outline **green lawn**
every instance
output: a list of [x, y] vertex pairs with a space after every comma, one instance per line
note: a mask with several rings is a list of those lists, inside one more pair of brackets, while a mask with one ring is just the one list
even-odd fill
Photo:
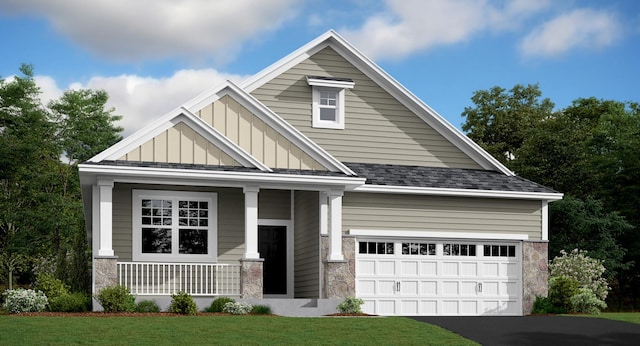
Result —
[[242, 344], [246, 345], [281, 344], [365, 345], [378, 344], [435, 345], [474, 345], [475, 343], [442, 328], [400, 317], [298, 318], [271, 316], [167, 316], [135, 317], [61, 317], [0, 315], [0, 345], [48, 344], [46, 345], [72, 344], [110, 345], [119, 344], [151, 345], [178, 344], [196, 345], [207, 344]]
[[602, 313], [598, 315], [590, 315], [591, 317], [602, 318], [621, 321], [633, 323], [640, 324], [640, 313], [636, 312], [620, 312], [618, 313]]

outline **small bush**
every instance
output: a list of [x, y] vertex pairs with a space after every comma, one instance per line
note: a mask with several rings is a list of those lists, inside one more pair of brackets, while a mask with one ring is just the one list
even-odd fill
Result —
[[272, 314], [272, 310], [271, 310], [270, 306], [266, 305], [253, 305], [251, 312], [253, 314], [257, 314], [268, 315]]
[[117, 286], [107, 287], [103, 289], [97, 294], [96, 298], [102, 306], [105, 312], [133, 312], [136, 310], [135, 297], [130, 292], [128, 288], [124, 286], [116, 285]]
[[90, 310], [90, 298], [85, 293], [75, 292], [66, 294], [49, 299], [49, 310], [56, 312], [84, 312]]
[[223, 312], [235, 315], [245, 315], [252, 311], [253, 306], [249, 304], [244, 302], [229, 302], [225, 304], [223, 308]]
[[576, 294], [580, 285], [578, 281], [570, 277], [564, 276], [560, 276], [558, 277], [552, 277], [549, 281], [549, 297], [552, 303], [555, 307], [560, 308], [566, 311], [571, 311], [571, 304], [570, 300], [572, 296]]
[[209, 307], [205, 309], [206, 312], [215, 313], [223, 312], [223, 309], [226, 303], [232, 302], [236, 301], [232, 298], [228, 297], [220, 297], [213, 300], [213, 301]]
[[34, 290], [38, 290], [42, 292], [46, 295], [49, 300], [68, 294], [69, 292], [68, 286], [64, 284], [61, 280], [57, 279], [50, 274], [40, 273], [37, 277], [35, 282], [32, 287]]
[[46, 309], [48, 302], [46, 295], [40, 291], [28, 289], [29, 290], [21, 289], [16, 289], [14, 290], [8, 290], [3, 293], [5, 299], [3, 307], [10, 313], [38, 312], [43, 311]]
[[579, 287], [584, 287], [588, 288], [595, 294], [597, 298], [603, 301], [605, 300], [610, 289], [603, 275], [606, 270], [601, 260], [588, 257], [586, 251], [575, 249], [568, 253], [564, 250], [561, 250], [561, 255], [554, 258], [549, 266], [549, 273], [551, 277], [557, 277], [564, 276], [573, 278], [579, 283]]
[[348, 314], [355, 314], [362, 313], [361, 306], [364, 302], [362, 299], [354, 297], [347, 297], [347, 298], [337, 306], [337, 308], [341, 313]]
[[578, 290], [577, 294], [573, 295], [570, 299], [571, 310], [575, 312], [579, 312], [593, 314], [599, 314], [601, 310], [606, 309], [607, 305], [604, 301], [601, 300], [588, 288], [583, 287]]
[[155, 300], [142, 300], [137, 304], [136, 308], [136, 312], [143, 313], [156, 313], [160, 312], [160, 308], [156, 302]]
[[537, 296], [532, 309], [532, 314], [560, 314], [567, 313], [567, 310], [559, 307], [554, 306], [550, 297], [545, 297]]
[[170, 312], [175, 313], [190, 315], [197, 315], [197, 307], [192, 297], [187, 293], [182, 291], [172, 295], [172, 299], [169, 310]]

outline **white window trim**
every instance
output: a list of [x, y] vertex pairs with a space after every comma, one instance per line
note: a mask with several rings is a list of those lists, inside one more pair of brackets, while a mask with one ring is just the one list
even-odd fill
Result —
[[[170, 262], [217, 262], [217, 194], [209, 192], [174, 191], [164, 190], [134, 190], [132, 192], [132, 261]], [[155, 254], [142, 253], [142, 225], [141, 221], [142, 217], [142, 209], [139, 201], [145, 198], [156, 199], [175, 199], [182, 198], [204, 200], [209, 201], [208, 220], [208, 254], [181, 254], [177, 253], [165, 254]], [[177, 221], [178, 214], [173, 212], [174, 221], [171, 227], [176, 229], [172, 233], [172, 246], [174, 250], [177, 248], [177, 230], [179, 227]]]
[[[307, 76], [307, 82], [312, 88], [312, 127], [316, 128], [345, 129], [345, 89], [349, 89], [354, 87], [354, 82], [350, 81], [323, 79], [315, 78]], [[321, 120], [320, 115], [320, 109], [325, 107], [320, 106], [320, 91], [328, 91], [337, 93], [336, 106], [336, 120], [333, 121]]]

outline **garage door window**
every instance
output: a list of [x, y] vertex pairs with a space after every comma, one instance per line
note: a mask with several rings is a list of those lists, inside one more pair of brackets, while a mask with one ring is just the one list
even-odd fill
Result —
[[484, 257], [516, 257], [515, 250], [515, 245], [484, 245]]
[[359, 254], [394, 254], [394, 243], [390, 242], [359, 242]]
[[436, 243], [402, 243], [402, 255], [429, 255], [433, 256], [436, 255]]
[[443, 256], [469, 256], [471, 257], [476, 256], [476, 244], [466, 244], [444, 243], [443, 246]]

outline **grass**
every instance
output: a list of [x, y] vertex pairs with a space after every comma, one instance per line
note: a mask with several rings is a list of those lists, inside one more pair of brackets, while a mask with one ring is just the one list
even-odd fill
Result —
[[0, 315], [0, 345], [32, 344], [65, 345], [82, 344], [103, 345], [124, 344], [147, 345], [191, 344], [195, 345], [210, 344], [277, 345], [286, 344], [358, 345], [383, 344], [429, 345], [475, 345], [475, 343], [445, 329], [406, 318], [399, 317], [331, 318], [296, 318], [272, 316], [207, 316], [89, 317], [65, 317]]
[[633, 323], [640, 324], [640, 313], [636, 312], [617, 312], [613, 313], [609, 312], [605, 312], [597, 315], [586, 315], [590, 317], [601, 318], [620, 321]]

